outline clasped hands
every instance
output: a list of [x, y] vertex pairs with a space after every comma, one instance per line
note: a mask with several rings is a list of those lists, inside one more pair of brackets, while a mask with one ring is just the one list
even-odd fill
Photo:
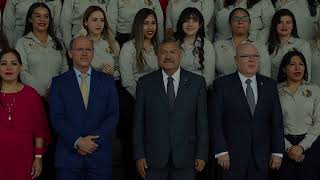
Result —
[[287, 153], [288, 157], [296, 162], [302, 162], [304, 160], [305, 156], [303, 153], [304, 152], [304, 148], [302, 146], [298, 145], [295, 145], [291, 146], [289, 149], [288, 147]]
[[99, 146], [94, 140], [98, 139], [100, 137], [98, 136], [88, 135], [90, 136], [82, 137], [80, 138], [77, 144], [77, 149], [79, 154], [83, 156], [87, 156], [86, 155], [94, 153], [98, 148]]

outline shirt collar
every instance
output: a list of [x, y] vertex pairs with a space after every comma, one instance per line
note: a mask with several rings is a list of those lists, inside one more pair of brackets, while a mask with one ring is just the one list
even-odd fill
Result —
[[252, 76], [253, 77], [248, 78], [243, 75], [238, 71], [238, 74], [240, 79], [243, 85], [247, 79], [250, 79], [252, 82], [253, 83], [257, 82], [256, 81], [256, 75]]
[[[76, 76], [76, 77], [80, 77], [81, 73], [82, 74], [79, 70], [74, 67], [73, 68], [75, 72]], [[90, 67], [88, 71], [85, 73], [89, 76], [91, 76], [92, 68]]]
[[[180, 79], [180, 70], [181, 72], [180, 65], [178, 69], [171, 77], [175, 80], [173, 81], [177, 81], [176, 82]], [[163, 80], [167, 80], [168, 76], [169, 77], [165, 72], [162, 68], [162, 70]]]
[[[33, 40], [41, 44], [37, 37], [36, 37], [32, 31], [31, 31], [26, 35], [25, 36], [25, 37]], [[48, 44], [50, 40], [51, 42], [52, 40], [52, 38], [49, 34], [48, 37]]]

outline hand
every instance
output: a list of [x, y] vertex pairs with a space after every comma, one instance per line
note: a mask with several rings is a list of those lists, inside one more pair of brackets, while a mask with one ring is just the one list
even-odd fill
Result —
[[274, 155], [271, 155], [270, 162], [270, 168], [274, 170], [278, 170], [280, 167], [282, 162], [282, 158], [278, 156]]
[[79, 149], [77, 151], [79, 152], [77, 153], [83, 156], [85, 156], [89, 154]]
[[196, 171], [200, 172], [204, 169], [205, 165], [206, 164], [204, 160], [198, 159], [196, 159], [195, 162], [195, 167]]
[[34, 179], [36, 178], [41, 174], [42, 170], [42, 159], [40, 158], [35, 158], [33, 163], [32, 168], [31, 175], [33, 180]]
[[78, 145], [79, 150], [80, 150], [88, 154], [92, 154], [93, 152], [97, 150], [98, 146], [99, 145], [95, 143], [94, 140], [99, 138], [99, 136], [94, 136], [90, 135], [79, 139], [77, 146]]
[[147, 177], [146, 176], [146, 171], [145, 169], [149, 168], [147, 167], [147, 163], [145, 158], [142, 159], [140, 159], [136, 161], [136, 165], [139, 175], [143, 178]]
[[303, 153], [301, 156], [299, 156], [296, 162], [302, 162], [304, 160], [305, 156]]
[[287, 153], [290, 159], [293, 159], [294, 161], [298, 161], [300, 156], [302, 155], [304, 150], [302, 146], [298, 145], [293, 145], [295, 146], [292, 146], [289, 148]]
[[226, 154], [225, 154], [217, 158], [218, 162], [218, 166], [219, 165], [225, 170], [229, 170], [230, 166], [230, 158], [228, 153]]
[[105, 64], [102, 69], [102, 72], [107, 73], [105, 74], [113, 75], [113, 67], [111, 65], [107, 64]]

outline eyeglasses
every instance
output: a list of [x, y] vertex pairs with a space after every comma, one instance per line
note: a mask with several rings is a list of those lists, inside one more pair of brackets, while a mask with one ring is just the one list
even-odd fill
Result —
[[91, 53], [95, 50], [94, 49], [88, 48], [79, 48], [75, 49], [70, 49], [76, 51], [77, 51], [77, 52], [82, 54], [82, 53], [86, 52]]
[[261, 55], [255, 54], [257, 55], [240, 55], [239, 57], [243, 60], [252, 60], [250, 59], [255, 60], [259, 60], [260, 56]]
[[234, 22], [241, 22], [239, 21], [245, 22], [249, 22], [250, 20], [249, 16], [240, 16], [242, 17], [238, 16], [233, 16], [232, 18], [231, 16], [231, 21]]

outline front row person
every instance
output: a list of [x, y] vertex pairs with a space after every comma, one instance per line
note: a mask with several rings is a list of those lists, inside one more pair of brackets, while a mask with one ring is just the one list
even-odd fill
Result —
[[181, 51], [176, 41], [172, 40], [167, 40], [160, 44], [158, 55], [158, 60], [160, 69], [140, 78], [137, 85], [136, 108], [134, 119], [133, 135], [134, 149], [134, 156], [139, 174], [147, 180], [194, 180], [197, 171], [202, 171], [208, 156], [208, 133], [206, 87], [205, 78], [187, 71], [180, 67], [181, 57]]
[[209, 102], [209, 119], [212, 123], [213, 150], [214, 155], [218, 162], [219, 168], [217, 174], [220, 180], [268, 180], [268, 174], [269, 166], [273, 169], [279, 169], [282, 159], [282, 154], [284, 150], [283, 127], [282, 113], [278, 95], [276, 82], [268, 78], [257, 73], [260, 62], [260, 56], [255, 46], [250, 43], [239, 44], [236, 50], [235, 63], [237, 67], [237, 71], [233, 74], [227, 75], [215, 81], [211, 90], [213, 95]]
[[111, 137], [118, 118], [118, 98], [114, 82], [113, 77], [101, 72], [94, 70], [91, 66], [94, 51], [92, 41], [85, 37], [77, 37], [71, 41], [70, 48], [68, 53], [73, 62], [73, 67], [65, 73], [57, 77], [53, 78], [49, 99], [50, 113], [50, 118], [57, 137], [55, 164], [57, 172], [57, 179], [62, 180], [72, 180], [85, 179], [96, 180], [113, 179], [111, 174], [112, 168], [111, 164], [112, 158], [111, 152], [112, 146]]
[[318, 86], [312, 85], [307, 82], [308, 78], [308, 72], [306, 60], [303, 54], [298, 51], [291, 51], [284, 56], [280, 65], [278, 76], [278, 88], [280, 100], [282, 107], [284, 122], [285, 144], [286, 152], [280, 171], [280, 180], [319, 180], [319, 175], [318, 171], [319, 163], [320, 140], [318, 139], [320, 132], [320, 89]]
[[41, 99], [35, 90], [28, 86], [21, 83], [19, 76], [22, 64], [20, 56], [16, 50], [3, 50], [0, 54], [0, 75], [1, 79], [0, 86], [1, 91], [0, 96], [0, 142], [1, 146], [0, 151], [0, 158], [2, 163], [0, 163], [0, 180], [30, 180], [38, 177], [42, 170], [42, 156], [46, 150], [46, 146], [49, 141], [50, 135], [46, 116]]

